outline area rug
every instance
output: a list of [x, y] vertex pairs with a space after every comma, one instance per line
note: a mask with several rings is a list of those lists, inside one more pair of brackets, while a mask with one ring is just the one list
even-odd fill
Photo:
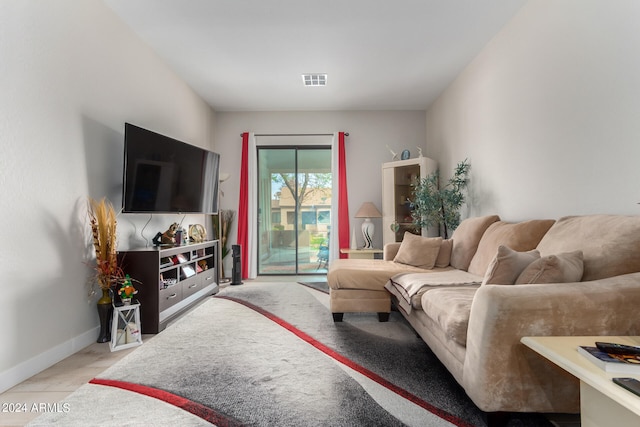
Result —
[[328, 284], [326, 281], [320, 281], [318, 282], [297, 282], [297, 283], [319, 291], [327, 294], [329, 293], [329, 289]]
[[[444, 368], [398, 313], [391, 313], [390, 322], [378, 323], [376, 314], [345, 314], [344, 322], [334, 324], [328, 308], [328, 296], [294, 283], [248, 283], [243, 286], [226, 288], [105, 371], [100, 376], [65, 399], [67, 411], [43, 414], [30, 425], [151, 425], [342, 426], [485, 426], [484, 416], [470, 401]], [[514, 416], [509, 426], [549, 426], [545, 418], [527, 414]]]

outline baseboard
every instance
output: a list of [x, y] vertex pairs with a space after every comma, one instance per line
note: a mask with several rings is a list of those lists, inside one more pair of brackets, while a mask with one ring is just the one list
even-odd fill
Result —
[[0, 393], [4, 392], [18, 384], [48, 368], [95, 342], [99, 332], [99, 327], [95, 327], [34, 357], [23, 362], [1, 373], [0, 374]]

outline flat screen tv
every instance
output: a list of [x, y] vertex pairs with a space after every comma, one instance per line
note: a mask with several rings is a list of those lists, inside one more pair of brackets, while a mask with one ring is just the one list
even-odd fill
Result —
[[181, 213], [216, 214], [218, 206], [219, 154], [177, 140], [126, 122], [125, 127], [123, 184], [123, 213]]

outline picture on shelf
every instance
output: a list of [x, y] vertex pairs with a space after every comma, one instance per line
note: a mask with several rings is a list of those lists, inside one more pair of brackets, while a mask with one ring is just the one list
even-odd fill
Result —
[[188, 278], [194, 276], [196, 273], [192, 265], [186, 265], [181, 267], [183, 273], [186, 278]]
[[186, 256], [185, 258], [184, 254], [178, 254], [173, 257], [173, 263], [174, 265], [184, 263], [188, 262], [187, 261]]

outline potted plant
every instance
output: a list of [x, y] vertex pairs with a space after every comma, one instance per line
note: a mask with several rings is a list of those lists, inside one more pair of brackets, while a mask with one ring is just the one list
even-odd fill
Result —
[[95, 266], [95, 279], [102, 292], [102, 296], [97, 302], [97, 307], [100, 319], [100, 332], [97, 342], [110, 342], [110, 319], [112, 312], [112, 306], [111, 289], [124, 281], [124, 275], [117, 261], [117, 235], [116, 230], [117, 224], [116, 215], [112, 205], [105, 197], [104, 198], [98, 201], [90, 198], [88, 206], [88, 212], [92, 233], [92, 239], [96, 257]]
[[426, 227], [437, 226], [444, 239], [449, 238], [449, 233], [456, 229], [460, 222], [460, 214], [459, 210], [465, 200], [465, 196], [463, 192], [467, 188], [470, 165], [467, 159], [457, 164], [452, 177], [444, 187], [440, 188], [439, 171], [419, 180], [413, 190], [411, 202], [413, 206], [412, 216], [414, 225], [418, 227]]

